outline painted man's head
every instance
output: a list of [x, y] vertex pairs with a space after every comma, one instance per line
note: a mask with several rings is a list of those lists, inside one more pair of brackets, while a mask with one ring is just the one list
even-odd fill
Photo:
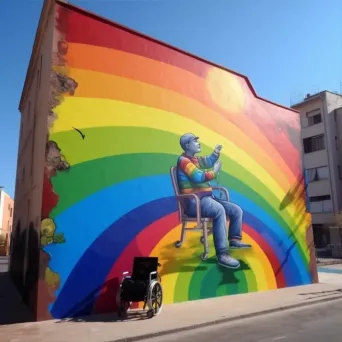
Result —
[[185, 153], [191, 154], [193, 155], [197, 153], [201, 152], [201, 146], [199, 142], [199, 137], [198, 137], [191, 133], [185, 133], [180, 139], [180, 144]]

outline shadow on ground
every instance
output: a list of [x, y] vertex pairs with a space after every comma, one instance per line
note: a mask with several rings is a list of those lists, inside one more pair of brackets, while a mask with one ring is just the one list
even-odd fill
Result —
[[85, 316], [81, 317], [67, 318], [56, 321], [57, 324], [68, 322], [80, 323], [87, 322], [97, 322], [110, 323], [128, 321], [133, 321], [149, 319], [147, 317], [146, 311], [145, 313], [142, 309], [134, 309], [129, 311], [128, 310], [127, 316], [124, 318], [119, 318], [116, 313], [110, 313], [94, 315]]
[[[127, 312], [129, 313], [127, 315], [124, 319], [118, 317], [116, 313], [109, 313], [94, 315], [95, 314], [90, 315], [74, 317], [67, 317], [63, 319], [57, 321], [56, 323], [72, 322], [78, 323], [87, 322], [113, 322], [132, 321], [143, 320], [147, 319], [147, 313], [141, 309], [134, 309]], [[218, 266], [216, 258], [211, 258], [205, 261], [205, 263], [208, 267], [211, 265], [217, 265], [219, 272], [221, 275], [221, 280], [219, 285], [230, 284], [238, 284], [239, 282], [238, 278], [234, 274], [234, 272], [241, 271], [249, 270], [251, 268], [243, 261], [241, 261], [241, 267], [237, 270], [228, 270], [220, 266]], [[83, 302], [78, 304], [81, 308], [84, 304]], [[76, 308], [69, 312], [76, 311]], [[91, 293], [89, 297], [94, 296]], [[83, 301], [87, 302], [88, 298]], [[187, 267], [184, 269], [187, 270]]]

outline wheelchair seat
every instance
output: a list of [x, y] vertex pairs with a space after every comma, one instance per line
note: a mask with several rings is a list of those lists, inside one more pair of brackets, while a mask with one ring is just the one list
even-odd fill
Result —
[[144, 301], [144, 299], [146, 295], [148, 284], [148, 282], [144, 281], [137, 280], [135, 281], [131, 278], [127, 278], [123, 280], [122, 287], [122, 291], [121, 296], [122, 300], [126, 301], [137, 302]]

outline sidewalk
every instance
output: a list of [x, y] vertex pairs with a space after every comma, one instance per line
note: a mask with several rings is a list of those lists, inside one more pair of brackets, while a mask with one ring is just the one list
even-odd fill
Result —
[[147, 338], [167, 333], [191, 329], [195, 327], [206, 326], [218, 323], [225, 322], [296, 307], [301, 307], [329, 300], [342, 299], [342, 285], [322, 284], [315, 284], [278, 290], [223, 297], [205, 300], [201, 300], [170, 305], [165, 306], [161, 315], [149, 320], [135, 312], [131, 313], [127, 321], [118, 321], [115, 315], [95, 316], [77, 320], [65, 321], [49, 321], [37, 323], [28, 323], [4, 326], [0, 327], [0, 341], [31, 342], [91, 342], [128, 341], [137, 340], [141, 337]]
[[340, 264], [336, 264], [334, 265], [318, 267], [319, 277], [319, 281], [322, 283], [327, 283], [335, 285], [340, 286], [342, 287], [342, 265]]

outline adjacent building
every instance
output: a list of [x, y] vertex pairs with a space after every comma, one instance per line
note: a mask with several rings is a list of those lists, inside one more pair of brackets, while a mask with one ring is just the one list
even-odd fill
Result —
[[11, 236], [12, 230], [13, 218], [14, 200], [0, 187], [0, 256], [8, 255], [10, 248]]
[[292, 107], [300, 112], [301, 130], [301, 136], [303, 147], [303, 165], [305, 170], [307, 186], [308, 208], [312, 215], [313, 230], [315, 238], [315, 243], [318, 254], [324, 256], [341, 257], [342, 229], [340, 224], [341, 220], [342, 200], [342, 177], [341, 173], [342, 161], [342, 95], [327, 91], [323, 91], [313, 95], [308, 94], [303, 101]]

